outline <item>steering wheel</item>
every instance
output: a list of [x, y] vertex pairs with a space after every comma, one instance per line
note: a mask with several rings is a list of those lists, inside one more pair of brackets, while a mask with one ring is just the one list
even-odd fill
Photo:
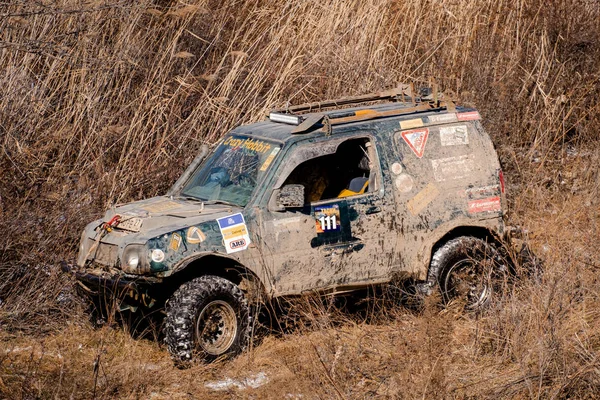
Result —
[[252, 186], [256, 185], [256, 179], [249, 174], [250, 173], [243, 172], [238, 175], [236, 180], [236, 184], [240, 186], [244, 186], [244, 185], [248, 186], [252, 185]]

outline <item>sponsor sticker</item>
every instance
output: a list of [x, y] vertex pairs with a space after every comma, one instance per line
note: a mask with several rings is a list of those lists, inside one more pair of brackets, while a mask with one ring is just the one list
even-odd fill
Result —
[[476, 167], [473, 154], [465, 155], [434, 160], [431, 160], [433, 170], [436, 181], [440, 182], [450, 180], [461, 179], [469, 176]]
[[469, 145], [468, 131], [466, 125], [458, 125], [460, 126], [440, 127], [440, 133], [441, 145], [445, 146]]
[[396, 175], [398, 175], [402, 173], [403, 168], [401, 164], [397, 162], [394, 162], [391, 166], [391, 171]]
[[465, 190], [468, 199], [472, 199], [484, 197], [498, 196], [500, 193], [500, 185], [489, 185], [481, 187], [474, 188], [470, 188]]
[[396, 178], [394, 182], [396, 187], [400, 192], [405, 193], [412, 191], [414, 183], [414, 182], [411, 176], [407, 174], [401, 174]]
[[193, 226], [187, 230], [186, 235], [187, 242], [191, 244], [197, 244], [203, 242], [206, 238], [205, 234], [197, 227]]
[[496, 212], [501, 210], [501, 203], [499, 195], [494, 197], [486, 198], [485, 199], [473, 200], [468, 202], [468, 212], [471, 214], [485, 212]]
[[317, 234], [328, 232], [340, 231], [341, 227], [340, 214], [339, 206], [335, 203], [334, 205], [320, 206], [315, 207], [314, 210], [316, 228]]
[[420, 118], [416, 119], [414, 119], [402, 121], [400, 121], [400, 125], [401, 129], [409, 129], [416, 128], [424, 126], [423, 120]]
[[182, 236], [176, 233], [173, 233], [171, 237], [169, 248], [176, 252], [179, 248], [182, 242]]
[[426, 144], [429, 132], [430, 131], [426, 128], [420, 129], [405, 131], [401, 133], [402, 137], [414, 153], [418, 158], [422, 158]]
[[159, 201], [155, 203], [140, 206], [141, 209], [151, 212], [163, 212], [172, 210], [182, 207], [179, 203], [169, 200], [162, 200], [164, 201]]
[[430, 183], [418, 193], [412, 199], [407, 202], [407, 207], [410, 213], [415, 216], [421, 213], [440, 193], [438, 188], [432, 183]]
[[480, 114], [476, 111], [469, 111], [471, 112], [467, 112], [457, 113], [457, 117], [458, 121], [464, 121], [479, 120], [480, 118]]
[[431, 115], [426, 118], [428, 118], [428, 122], [434, 124], [438, 123], [442, 123], [457, 122], [458, 120], [456, 114], [457, 113], [446, 113], [448, 114]]
[[280, 148], [279, 147], [275, 147], [270, 154], [266, 159], [262, 165], [259, 171], [262, 172], [266, 171], [267, 169], [271, 164], [275, 157], [278, 153], [280, 150]]
[[265, 153], [273, 147], [269, 143], [262, 141], [249, 138], [238, 138], [230, 136], [223, 142], [223, 145], [235, 148], [245, 148], [249, 150], [261, 153]]
[[250, 243], [251, 243], [245, 221], [241, 213], [237, 213], [229, 216], [217, 219], [224, 242], [227, 254], [247, 249]]

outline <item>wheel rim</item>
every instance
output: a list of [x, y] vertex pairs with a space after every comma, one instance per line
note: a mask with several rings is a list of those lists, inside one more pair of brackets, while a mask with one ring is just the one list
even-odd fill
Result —
[[237, 320], [235, 311], [227, 302], [220, 300], [215, 300], [206, 305], [201, 312], [197, 320], [196, 327], [196, 335], [197, 343], [201, 350], [211, 355], [220, 355], [226, 352], [230, 348], [234, 341], [237, 333]]
[[493, 293], [493, 289], [487, 269], [482, 263], [472, 260], [461, 260], [454, 264], [448, 271], [445, 277], [444, 284], [444, 293], [448, 301], [452, 298], [457, 298], [466, 300], [466, 308], [474, 310], [483, 308], [489, 301]]

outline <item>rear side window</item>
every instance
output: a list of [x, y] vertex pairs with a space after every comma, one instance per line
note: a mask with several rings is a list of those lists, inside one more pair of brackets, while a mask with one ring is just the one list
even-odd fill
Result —
[[482, 168], [481, 162], [484, 156], [482, 152], [480, 136], [472, 123], [459, 122], [452, 124], [438, 126], [424, 127], [406, 130], [398, 130], [394, 136], [397, 149], [401, 159], [399, 161], [401, 168], [414, 173], [423, 182], [438, 182], [457, 181], [468, 177]]

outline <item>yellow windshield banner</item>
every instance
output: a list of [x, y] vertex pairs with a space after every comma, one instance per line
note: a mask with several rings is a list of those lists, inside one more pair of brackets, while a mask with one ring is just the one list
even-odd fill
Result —
[[249, 138], [245, 139], [237, 138], [230, 136], [223, 143], [224, 145], [236, 148], [240, 147], [260, 153], [264, 153], [270, 150], [272, 146], [269, 143], [258, 140], [254, 140]]

